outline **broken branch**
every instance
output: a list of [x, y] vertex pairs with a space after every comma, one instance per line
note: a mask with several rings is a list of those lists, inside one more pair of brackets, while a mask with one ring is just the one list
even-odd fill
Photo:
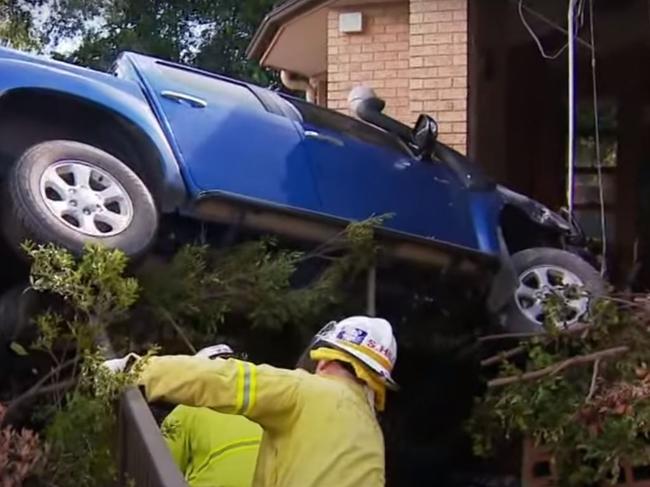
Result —
[[525, 347], [520, 345], [511, 349], [504, 351], [492, 356], [482, 360], [479, 364], [483, 367], [490, 366], [508, 359], [520, 354], [524, 352], [526, 349]]
[[483, 336], [478, 338], [478, 342], [484, 342], [502, 340], [514, 338], [531, 338], [546, 335], [546, 332], [526, 332], [522, 333], [508, 333], [488, 335]]
[[77, 382], [75, 378], [72, 378], [64, 381], [48, 385], [49, 386], [42, 386], [36, 387], [36, 385], [10, 403], [6, 409], [4, 418], [0, 426], [4, 426], [10, 422], [10, 418], [26, 403], [39, 396], [69, 389], [75, 386]]
[[170, 313], [165, 309], [161, 307], [154, 309], [160, 312], [160, 313], [174, 329], [183, 342], [194, 355], [197, 351], [183, 330], [174, 319]]
[[585, 355], [573, 357], [562, 362], [554, 364], [539, 370], [525, 373], [520, 375], [514, 376], [503, 377], [491, 380], [487, 384], [488, 388], [498, 387], [520, 382], [535, 380], [550, 375], [555, 375], [569, 367], [575, 366], [618, 355], [629, 351], [629, 347], [625, 346], [619, 346]]
[[[480, 366], [485, 367], [490, 366], [522, 353], [527, 349], [522, 345], [498, 353], [481, 361]], [[559, 331], [560, 335], [571, 335], [586, 332], [590, 327], [590, 325], [586, 323], [581, 323], [569, 328]], [[528, 338], [546, 336], [549, 340], [556, 337], [547, 333], [537, 333], [533, 334], [527, 333], [529, 334], [513, 334], [493, 335], [490, 337], [504, 337], [507, 335], [526, 335]], [[488, 338], [491, 336], [481, 337], [484, 338]]]
[[588, 394], [586, 398], [586, 402], [587, 402], [591, 401], [596, 389], [596, 384], [597, 380], [600, 361], [601, 359], [599, 358], [597, 359], [596, 359], [594, 363], [590, 387]]

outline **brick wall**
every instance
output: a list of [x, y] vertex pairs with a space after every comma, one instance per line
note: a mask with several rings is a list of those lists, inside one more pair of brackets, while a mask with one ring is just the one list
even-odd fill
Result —
[[409, 92], [411, 113], [414, 118], [420, 113], [429, 113], [437, 119], [442, 140], [465, 152], [467, 140], [467, 94], [468, 65], [467, 61], [468, 45], [467, 0], [410, 0], [410, 29], [409, 44], [410, 88]]
[[371, 86], [387, 103], [386, 113], [405, 121], [412, 119], [409, 104], [409, 19], [408, 2], [386, 3], [360, 6], [349, 10], [363, 12], [363, 32], [356, 34], [343, 34], [339, 32], [339, 13], [346, 10], [330, 9], [328, 20], [328, 107], [347, 112], [347, 97], [351, 88], [360, 84]]
[[347, 112], [347, 96], [353, 85], [364, 84], [373, 87], [387, 103], [386, 113], [410, 124], [423, 112], [435, 116], [439, 122], [441, 138], [463, 152], [466, 152], [467, 132], [467, 91], [468, 68], [467, 60], [468, 46], [467, 0], [412, 0], [361, 6], [349, 9], [364, 14], [364, 28], [361, 34], [340, 34], [338, 27], [338, 14], [344, 10], [330, 9], [328, 20], [328, 107]]

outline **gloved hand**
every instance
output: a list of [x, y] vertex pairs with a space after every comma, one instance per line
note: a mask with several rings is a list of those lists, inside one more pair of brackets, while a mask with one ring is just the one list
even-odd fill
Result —
[[107, 368], [113, 373], [117, 373], [124, 372], [132, 363], [141, 358], [138, 354], [130, 353], [122, 358], [111, 359], [103, 362], [102, 365]]

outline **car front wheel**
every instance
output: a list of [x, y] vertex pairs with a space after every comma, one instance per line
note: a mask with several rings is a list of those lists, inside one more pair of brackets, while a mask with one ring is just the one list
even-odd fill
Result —
[[[607, 287], [597, 270], [576, 255], [563, 250], [551, 248], [531, 248], [512, 255], [512, 262], [518, 278], [516, 288], [504, 314], [505, 329], [510, 332], [534, 332], [543, 330], [545, 325], [564, 327], [572, 327], [588, 314], [595, 298], [604, 295]], [[547, 316], [550, 303], [557, 303], [558, 307], [552, 316]]]
[[26, 239], [40, 243], [53, 242], [79, 255], [86, 243], [100, 243], [111, 248], [119, 248], [132, 258], [142, 255], [154, 240], [157, 229], [158, 219], [157, 211], [151, 194], [143, 182], [126, 164], [109, 154], [97, 148], [77, 142], [58, 140], [41, 143], [28, 149], [11, 169], [6, 179], [6, 200], [3, 226], [7, 239], [17, 250]]

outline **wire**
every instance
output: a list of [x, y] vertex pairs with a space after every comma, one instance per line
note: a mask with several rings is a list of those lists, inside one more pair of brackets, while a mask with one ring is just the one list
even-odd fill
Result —
[[602, 249], [601, 276], [605, 276], [607, 272], [607, 231], [604, 192], [599, 126], [598, 99], [596, 62], [594, 16], [593, 0], [589, 0], [590, 39], [592, 47], [591, 52], [591, 64], [592, 78], [593, 100], [594, 123], [595, 131], [595, 146], [597, 174], [599, 192], [601, 235]]
[[[537, 46], [539, 51], [543, 58], [551, 60], [556, 59], [564, 53], [568, 47], [568, 42], [552, 54], [547, 53], [543, 46], [541, 41], [536, 33], [525, 17], [525, 12], [529, 12], [536, 17], [569, 36], [569, 32], [560, 26], [555, 24], [547, 18], [524, 5], [524, 0], [518, 0], [518, 12], [522, 23], [534, 41]], [[578, 0], [578, 6], [575, 10], [575, 19], [580, 27], [584, 24], [585, 0]], [[588, 44], [582, 39], [577, 36], [577, 28], [573, 35], [580, 43], [586, 47], [591, 48], [592, 46]]]
[[542, 44], [541, 41], [525, 18], [523, 0], [519, 0], [518, 5], [518, 10], [520, 18], [524, 26], [531, 36], [536, 44], [542, 57], [546, 59], [553, 60], [558, 58], [568, 47], [568, 43], [563, 46], [557, 51], [553, 54], [547, 54], [547, 53]]

